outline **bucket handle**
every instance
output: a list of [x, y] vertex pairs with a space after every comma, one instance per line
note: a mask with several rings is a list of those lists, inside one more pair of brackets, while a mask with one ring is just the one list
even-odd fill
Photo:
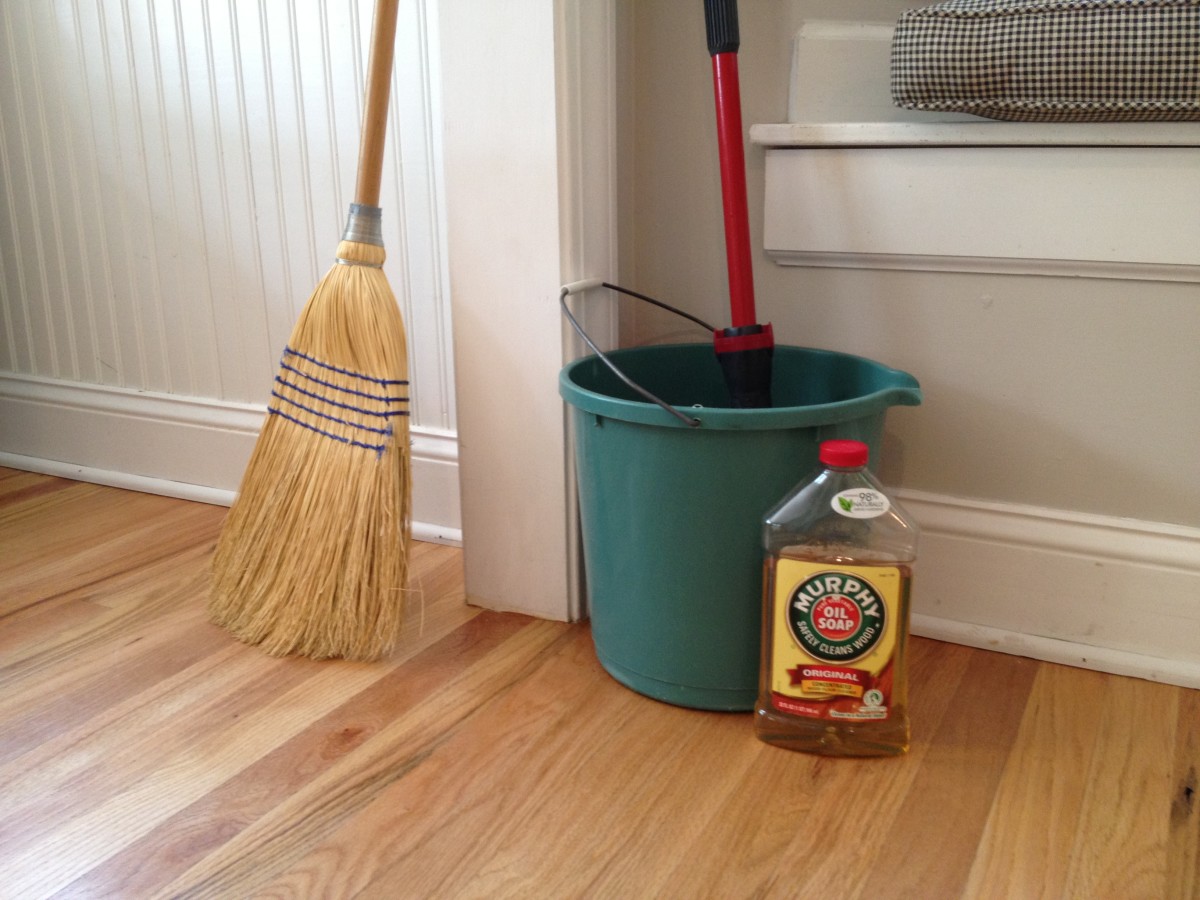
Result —
[[617, 367], [611, 360], [592, 340], [572, 313], [567, 304], [567, 298], [570, 294], [583, 292], [596, 287], [603, 287], [635, 298], [654, 305], [688, 319], [711, 332], [716, 331], [713, 327], [699, 318], [663, 302], [632, 290], [599, 280], [587, 280], [564, 285], [560, 293], [560, 305], [566, 317], [584, 342], [621, 381], [641, 396], [660, 407], [690, 427], [697, 427], [702, 424], [701, 420], [687, 415], [650, 392], [635, 382]]

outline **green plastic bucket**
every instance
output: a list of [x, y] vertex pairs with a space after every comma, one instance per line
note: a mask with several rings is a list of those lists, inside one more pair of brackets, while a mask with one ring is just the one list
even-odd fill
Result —
[[711, 343], [623, 349], [606, 355], [631, 381], [699, 423], [691, 425], [632, 390], [596, 355], [571, 362], [560, 372], [560, 394], [571, 407], [585, 566], [593, 640], [599, 661], [614, 678], [637, 692], [675, 705], [714, 710], [749, 710], [755, 702], [759, 661], [762, 581], [761, 521], [766, 512], [817, 464], [818, 446], [825, 439], [850, 438], [866, 442], [877, 461], [887, 408], [921, 403], [921, 392], [915, 377], [864, 358], [829, 351], [783, 346], [774, 349], [772, 409], [723, 409], [728, 396]]

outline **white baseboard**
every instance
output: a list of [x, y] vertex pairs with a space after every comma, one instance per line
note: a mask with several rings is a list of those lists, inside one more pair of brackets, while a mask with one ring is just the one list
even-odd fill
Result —
[[[0, 374], [0, 465], [130, 489], [223, 505], [231, 504], [265, 415], [266, 407], [144, 392], [11, 374]], [[412, 428], [413, 494], [413, 535], [419, 539], [461, 546], [462, 537], [459, 504], [457, 439], [453, 433]]]
[[[914, 594], [913, 631], [921, 636], [1200, 689], [1200, 528], [903, 491], [900, 499], [923, 528]], [[0, 374], [0, 465], [218, 504], [230, 503], [262, 420], [261, 408]], [[414, 535], [422, 539], [461, 545], [458, 511], [457, 445], [453, 435], [414, 431]]]
[[913, 595], [913, 632], [925, 636], [1069, 665], [1200, 688], [1200, 528], [940, 496], [906, 490], [899, 497], [923, 529]]
[[912, 616], [912, 633], [928, 638], [1061, 664], [1192, 688], [1200, 688], [1200, 663], [1184, 660], [1159, 658], [1112, 648], [1010, 631], [918, 614]]

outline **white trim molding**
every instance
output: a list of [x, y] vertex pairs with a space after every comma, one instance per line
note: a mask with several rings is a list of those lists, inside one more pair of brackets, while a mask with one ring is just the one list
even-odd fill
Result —
[[[953, 146], [769, 147], [765, 152], [764, 246], [779, 264], [948, 271], [1036, 274], [1142, 280], [1200, 282], [1193, 236], [1200, 232], [1200, 174], [1194, 147]], [[982, 191], [980, 184], [1003, 185], [1002, 190]]]
[[[221, 505], [231, 504], [265, 415], [265, 407], [5, 373], [0, 375], [0, 465], [85, 481]], [[416, 538], [460, 546], [457, 439], [453, 432], [418, 428], [412, 429], [412, 454], [414, 474], [413, 533]]]
[[571, 345], [559, 306], [559, 285], [582, 278], [615, 277], [615, 1], [607, 0], [519, 0], [498, 5], [467, 0], [444, 0], [437, 4], [441, 49], [442, 69], [443, 149], [458, 408], [466, 593], [473, 605], [569, 621], [582, 615], [578, 555], [564, 407], [555, 386]]
[[901, 491], [900, 500], [922, 527], [921, 547], [914, 587], [913, 632], [920, 635], [1069, 665], [1200, 688], [1200, 528]]
[[898, 254], [843, 252], [767, 250], [769, 257], [779, 266], [930, 272], [953, 272], [992, 275], [1029, 275], [1097, 278], [1142, 281], [1200, 283], [1200, 265], [1152, 264], [1029, 258], [1017, 259], [994, 257], [944, 256], [925, 254]]

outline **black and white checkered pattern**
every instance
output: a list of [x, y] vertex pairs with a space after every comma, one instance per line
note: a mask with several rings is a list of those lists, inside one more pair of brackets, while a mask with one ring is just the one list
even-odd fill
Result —
[[903, 12], [892, 40], [891, 89], [896, 106], [918, 110], [963, 112], [996, 119], [1020, 121], [1200, 121], [1200, 0], [952, 0]]

